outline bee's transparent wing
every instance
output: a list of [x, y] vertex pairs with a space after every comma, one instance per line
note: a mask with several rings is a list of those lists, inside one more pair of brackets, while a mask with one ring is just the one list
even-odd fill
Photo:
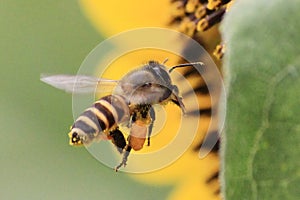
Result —
[[42, 74], [40, 80], [52, 86], [61, 90], [63, 90], [69, 93], [81, 94], [86, 93], [102, 92], [103, 93], [112, 92], [113, 88], [118, 84], [118, 80], [113, 80], [94, 77], [93, 76], [79, 75], [65, 75], [61, 74], [57, 75], [50, 75]]

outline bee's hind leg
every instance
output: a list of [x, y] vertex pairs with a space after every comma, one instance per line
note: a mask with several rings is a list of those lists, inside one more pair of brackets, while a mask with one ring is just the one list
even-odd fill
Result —
[[126, 141], [124, 136], [122, 132], [121, 132], [118, 128], [110, 132], [110, 135], [112, 139], [112, 142], [116, 147], [119, 152], [122, 153], [124, 148], [125, 148], [126, 144]]
[[147, 144], [147, 146], [150, 146], [150, 138], [152, 133], [153, 127], [154, 122], [156, 118], [155, 112], [152, 106], [150, 109], [150, 112], [151, 122], [148, 129]]
[[122, 161], [119, 165], [115, 167], [115, 168], [116, 173], [119, 169], [120, 168], [123, 166], [125, 167], [127, 163], [127, 160], [131, 150], [131, 146], [127, 145], [125, 148], [125, 151], [123, 156]]

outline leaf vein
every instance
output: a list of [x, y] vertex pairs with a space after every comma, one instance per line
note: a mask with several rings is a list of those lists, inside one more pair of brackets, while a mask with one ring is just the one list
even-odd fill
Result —
[[273, 103], [275, 98], [275, 94], [276, 86], [287, 76], [296, 70], [296, 68], [292, 65], [288, 65], [288, 66], [284, 68], [280, 71], [271, 79], [269, 84], [266, 97], [263, 108], [262, 115], [262, 122], [260, 127], [256, 133], [254, 139], [254, 143], [251, 149], [247, 166], [248, 166], [247, 175], [247, 176], [251, 181], [252, 179], [251, 185], [252, 193], [255, 200], [258, 198], [257, 191], [257, 183], [254, 177], [253, 166], [254, 159], [257, 152], [259, 148], [259, 144], [263, 135], [265, 131], [269, 126], [269, 112]]

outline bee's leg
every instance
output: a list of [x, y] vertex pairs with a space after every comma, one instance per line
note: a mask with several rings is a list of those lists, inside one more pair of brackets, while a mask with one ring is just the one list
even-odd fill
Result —
[[181, 108], [181, 109], [184, 115], [186, 112], [186, 110], [184, 104], [182, 100], [182, 97], [179, 97], [178, 93], [179, 93], [178, 87], [174, 85], [171, 86], [173, 87], [172, 92], [171, 101]]
[[148, 129], [147, 144], [147, 146], [150, 146], [150, 139], [152, 132], [154, 122], [156, 118], [155, 112], [152, 106], [150, 109], [150, 112], [151, 122]]
[[131, 146], [127, 145], [125, 149], [125, 150], [122, 161], [119, 165], [115, 167], [115, 171], [117, 172], [118, 171], [120, 167], [124, 166], [125, 167], [127, 163], [127, 160], [131, 150]]
[[121, 153], [122, 153], [124, 148], [125, 148], [126, 144], [126, 141], [124, 136], [122, 132], [118, 129], [118, 128], [110, 132], [110, 136], [112, 137], [112, 143], [116, 146], [118, 151]]
[[131, 116], [128, 124], [127, 125], [128, 128], [131, 128], [132, 124], [136, 121], [137, 114], [134, 112]]

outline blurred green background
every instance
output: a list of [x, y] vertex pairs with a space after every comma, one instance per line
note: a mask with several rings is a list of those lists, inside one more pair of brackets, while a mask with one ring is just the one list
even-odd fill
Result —
[[34, 0], [21, 1], [17, 0], [1, 0], [0, 5], [0, 46], [0, 65], [1, 69], [0, 78], [1, 97], [0, 102], [0, 113], [1, 134], [0, 145], [1, 149], [0, 158], [0, 199], [142, 199], [165, 199], [170, 191], [171, 187], [154, 186], [144, 185], [131, 179], [125, 173], [116, 173], [111, 169], [106, 167], [93, 158], [84, 148], [73, 148], [68, 145], [67, 131], [73, 121], [72, 114], [72, 99], [70, 95], [46, 85], [39, 80], [41, 72], [75, 74], [85, 57], [103, 38], [94, 29], [85, 18], [81, 12], [77, 1], [71, 0], [60, 1], [56, 0], [46, 0], [42, 1]]

